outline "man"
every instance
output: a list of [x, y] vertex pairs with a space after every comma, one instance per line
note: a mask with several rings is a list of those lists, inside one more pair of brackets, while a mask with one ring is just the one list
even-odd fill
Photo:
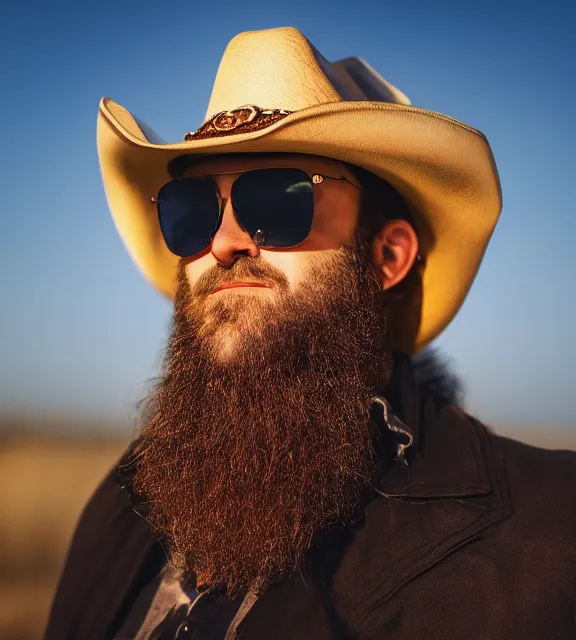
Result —
[[535, 639], [576, 637], [576, 452], [537, 449], [497, 435], [464, 412], [432, 384], [418, 381], [412, 359], [453, 319], [472, 282], [501, 209], [499, 182], [490, 149], [481, 133], [447, 116], [410, 106], [408, 98], [356, 57], [329, 64], [296, 28], [241, 33], [228, 46], [218, 72], [205, 124], [180, 143], [165, 146], [120, 106], [105, 98], [100, 107], [98, 145], [105, 187], [116, 224], [135, 262], [157, 289], [174, 298], [173, 323], [161, 374], [143, 407], [139, 434], [119, 465], [101, 485], [82, 516], [54, 602], [46, 639], [243, 638], [446, 638]]

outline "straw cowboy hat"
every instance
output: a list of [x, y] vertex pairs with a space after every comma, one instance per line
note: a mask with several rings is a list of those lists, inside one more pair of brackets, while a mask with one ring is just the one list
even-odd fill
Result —
[[165, 245], [152, 198], [171, 177], [167, 166], [174, 158], [186, 154], [207, 154], [266, 152], [316, 154], [357, 165], [386, 180], [403, 196], [413, 214], [425, 263], [421, 276], [421, 295], [409, 313], [416, 314], [416, 337], [409, 346], [401, 340], [402, 328], [391, 332], [393, 345], [415, 354], [447, 327], [463, 302], [474, 279], [501, 210], [501, 190], [497, 171], [489, 144], [481, 132], [452, 117], [411, 105], [410, 99], [357, 56], [331, 62], [327, 61], [297, 28], [285, 27], [240, 33], [230, 41], [220, 63], [203, 125], [179, 142], [166, 144], [121, 106], [106, 96], [100, 101], [97, 132], [98, 153], [105, 190], [115, 224], [133, 260], [150, 283], [164, 295], [172, 297], [178, 259]]

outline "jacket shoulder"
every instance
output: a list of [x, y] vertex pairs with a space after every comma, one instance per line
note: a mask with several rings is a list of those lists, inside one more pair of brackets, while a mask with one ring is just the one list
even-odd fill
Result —
[[[65, 640], [107, 637], [108, 629], [126, 596], [137, 579], [149, 579], [142, 571], [143, 564], [156, 544], [145, 521], [132, 510], [128, 497], [120, 487], [116, 465], [102, 481], [83, 510], [70, 546], [68, 555], [52, 605], [51, 612], [44, 640]], [[149, 570], [153, 572], [157, 569], [155, 561]]]
[[571, 503], [576, 505], [576, 451], [568, 450], [552, 450], [531, 445], [512, 438], [496, 434], [492, 428], [484, 426], [501, 454], [511, 495], [521, 500], [524, 495], [532, 506], [539, 505], [543, 507], [550, 501], [549, 508], [553, 508], [557, 505]]
[[493, 444], [495, 455], [500, 458], [513, 511], [508, 521], [508, 536], [518, 535], [526, 552], [542, 553], [551, 560], [555, 557], [562, 566], [560, 570], [564, 571], [570, 566], [576, 581], [576, 451], [547, 449], [527, 444], [512, 438], [498, 435], [490, 427], [485, 427]]

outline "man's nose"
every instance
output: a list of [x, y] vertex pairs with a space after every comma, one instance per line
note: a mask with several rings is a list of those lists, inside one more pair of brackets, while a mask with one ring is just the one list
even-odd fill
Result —
[[251, 237], [238, 223], [234, 214], [231, 198], [226, 198], [221, 224], [212, 240], [211, 247], [211, 251], [218, 263], [224, 266], [232, 266], [239, 257], [244, 256], [257, 257], [259, 254], [259, 249]]

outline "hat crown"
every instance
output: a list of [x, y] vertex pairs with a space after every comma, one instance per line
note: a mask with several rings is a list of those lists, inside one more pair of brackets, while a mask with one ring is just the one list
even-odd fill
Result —
[[290, 111], [297, 111], [321, 104], [355, 100], [381, 101], [407, 105], [412, 104], [407, 96], [384, 79], [361, 58], [349, 57], [332, 63], [327, 60], [298, 29], [291, 27], [281, 27], [271, 29], [243, 32], [233, 38], [226, 48], [219, 66], [205, 118], [207, 121], [217, 113], [234, 109], [241, 105], [252, 104], [265, 108], [278, 108]]

